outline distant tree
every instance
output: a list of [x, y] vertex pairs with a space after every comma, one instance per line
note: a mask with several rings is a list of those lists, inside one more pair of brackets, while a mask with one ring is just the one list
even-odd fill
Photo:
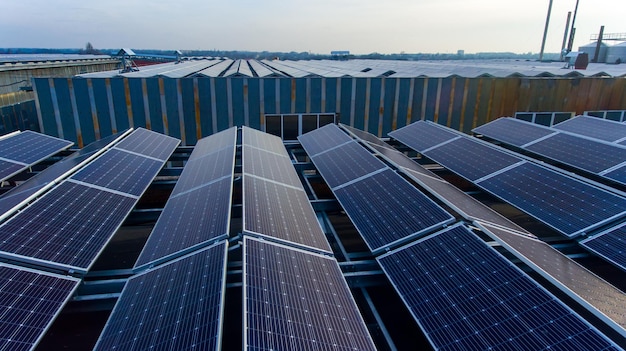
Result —
[[87, 42], [87, 43], [84, 50], [81, 50], [80, 53], [85, 54], [99, 54], [100, 52], [94, 48], [92, 44], [89, 42]]

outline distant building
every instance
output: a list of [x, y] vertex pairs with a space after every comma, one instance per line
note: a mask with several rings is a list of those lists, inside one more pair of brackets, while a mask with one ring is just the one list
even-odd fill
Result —
[[[593, 42], [579, 47], [579, 52], [584, 52], [588, 54], [590, 60], [593, 60], [595, 56], [595, 51], [597, 46], [597, 42]], [[598, 57], [596, 61], [598, 63], [604, 63], [606, 62], [608, 50], [610, 46], [602, 41], [600, 44], [600, 49]]]
[[334, 56], [345, 56], [350, 55], [350, 51], [331, 51], [331, 55]]

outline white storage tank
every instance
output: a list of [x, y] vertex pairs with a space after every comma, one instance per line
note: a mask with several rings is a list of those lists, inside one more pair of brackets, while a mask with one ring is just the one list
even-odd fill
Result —
[[626, 63], [626, 42], [623, 42], [609, 47], [607, 53], [606, 63], [614, 64], [615, 63]]
[[[597, 42], [593, 42], [579, 47], [578, 51], [587, 53], [590, 61], [594, 58]], [[607, 58], [607, 54], [609, 46], [605, 42], [601, 42], [600, 47], [599, 56], [596, 62], [599, 63], [605, 63]]]

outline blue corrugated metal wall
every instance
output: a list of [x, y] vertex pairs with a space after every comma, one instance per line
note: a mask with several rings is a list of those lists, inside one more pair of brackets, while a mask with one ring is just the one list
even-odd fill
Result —
[[34, 83], [38, 104], [40, 128], [42, 132], [86, 145], [94, 140], [131, 127], [146, 127], [181, 139], [184, 145], [193, 145], [200, 138], [236, 125], [246, 125], [260, 129], [264, 128], [264, 114], [313, 113], [340, 113], [341, 122], [382, 136], [395, 129], [420, 119], [427, 119], [465, 132], [492, 119], [519, 111], [577, 111], [607, 109], [626, 109], [626, 80], [622, 78], [407, 78], [194, 78], [173, 79], [154, 77], [150, 78], [36, 78]]

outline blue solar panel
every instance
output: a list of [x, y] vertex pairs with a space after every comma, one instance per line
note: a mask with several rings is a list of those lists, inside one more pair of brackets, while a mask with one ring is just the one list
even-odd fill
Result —
[[525, 212], [540, 220], [569, 237], [575, 236], [626, 214], [626, 199], [561, 174], [531, 163], [525, 163], [479, 183], [480, 186]]
[[96, 345], [94, 350], [220, 350], [225, 286], [226, 257], [227, 243], [221, 243], [211, 247], [154, 269], [130, 278], [127, 283]]
[[[319, 154], [313, 157], [312, 160], [330, 187], [334, 188], [360, 177], [364, 176], [376, 171], [387, 168], [387, 166], [356, 142], [352, 142]], [[304, 149], [308, 152], [306, 145]]]
[[139, 128], [115, 146], [117, 148], [129, 151], [150, 157], [156, 158], [165, 162], [171, 155], [180, 142], [180, 140], [158, 133], [141, 128]]
[[281, 183], [296, 187], [302, 187], [301, 183], [290, 159], [290, 158], [248, 146], [244, 144], [242, 161], [244, 173], [271, 180]]
[[70, 147], [74, 143], [69, 141], [64, 140], [31, 131], [25, 131], [8, 138], [0, 140], [0, 158], [28, 164], [33, 164], [45, 159], [57, 153], [62, 150]]
[[623, 184], [626, 183], [626, 166], [622, 166], [622, 167], [617, 168], [607, 173], [603, 174], [603, 177], [607, 178], [612, 179]]
[[188, 251], [201, 245], [209, 244], [214, 240], [227, 237], [229, 229], [232, 179], [227, 178], [196, 190], [182, 195], [170, 198], [166, 204], [135, 266], [138, 267], [164, 258], [179, 252]]
[[526, 123], [518, 119], [510, 118], [500, 118], [488, 123], [473, 129], [473, 133], [481, 134], [490, 138], [512, 145], [519, 147], [536, 140], [555, 133], [553, 130], [530, 123]]
[[194, 160], [187, 162], [181, 174], [171, 195], [174, 196], [207, 184], [217, 179], [231, 175], [234, 170], [235, 144], [232, 143], [230, 147], [223, 148], [202, 157], [195, 157]]
[[410, 147], [420, 152], [455, 138], [460, 135], [435, 124], [423, 121], [419, 121], [412, 124], [389, 133], [390, 136], [400, 141]]
[[286, 186], [260, 179], [244, 175], [244, 185], [243, 189], [244, 199], [243, 205], [244, 231], [282, 240], [329, 252], [332, 251], [311, 206], [304, 190]]
[[23, 268], [0, 263], [0, 349], [13, 351], [32, 350], [36, 346], [65, 304], [69, 300], [80, 281], [79, 279], [30, 270]]
[[216, 151], [226, 147], [236, 144], [237, 134], [237, 127], [232, 127], [232, 128], [213, 134], [207, 137], [203, 138], [198, 141], [194, 147], [192, 154], [190, 156], [188, 161], [192, 161], [198, 158], [206, 156]]
[[244, 350], [375, 350], [375, 347], [337, 263], [333, 258], [314, 254], [246, 237], [244, 241]]
[[[510, 154], [485, 145], [477, 140], [466, 138], [460, 138], [426, 152], [424, 154], [438, 163], [452, 171], [470, 180], [476, 180], [522, 161], [521, 159]], [[406, 144], [402, 138], [398, 140]]]
[[347, 130], [358, 138], [371, 144], [391, 149], [393, 149], [392, 147], [374, 135], [368, 132], [363, 131], [346, 125], [341, 124], [341, 128]]
[[302, 145], [306, 149], [309, 156], [313, 156], [330, 148], [338, 146], [352, 140], [347, 134], [342, 131], [334, 124], [330, 124], [305, 134], [298, 137], [298, 139]]
[[624, 270], [626, 270], [626, 223], [622, 223], [618, 227], [612, 228], [591, 238], [581, 241], [581, 245], [594, 252], [603, 258]]
[[28, 167], [25, 165], [13, 162], [8, 161], [0, 160], [0, 181], [7, 179], [16, 174]]
[[611, 144], [587, 139], [567, 134], [559, 133], [544, 140], [540, 141], [525, 148], [525, 149], [560, 162], [575, 167], [594, 173], [599, 173], [614, 166], [618, 165], [626, 161], [626, 148]]
[[593, 117], [583, 116], [578, 116], [553, 126], [554, 129], [565, 131], [593, 138], [610, 142], [615, 142], [626, 137], [626, 125], [621, 123]]
[[454, 221], [453, 217], [393, 171], [389, 169], [334, 191], [337, 198], [346, 212], [361, 234], [371, 251], [376, 252], [394, 243], [400, 242], [433, 229]]
[[377, 260], [435, 349], [446, 350], [489, 350], [493, 349], [528, 350], [615, 350], [620, 349], [508, 261], [462, 226], [456, 226], [379, 257]]
[[52, 190], [43, 197], [0, 226], [0, 255], [7, 257], [20, 256], [25, 260], [33, 259], [37, 262], [43, 261], [52, 264], [85, 272], [95, 260], [103, 248], [121, 224], [136, 203], [137, 199], [66, 181]]
[[247, 127], [242, 127], [242, 145], [247, 145], [270, 152], [272, 152], [280, 155], [289, 156], [286, 151], [281, 139], [278, 137]]
[[72, 179], [137, 196], [141, 195], [161, 169], [163, 165], [163, 161], [161, 161], [116, 149], [111, 149], [93, 161], [70, 178]]

